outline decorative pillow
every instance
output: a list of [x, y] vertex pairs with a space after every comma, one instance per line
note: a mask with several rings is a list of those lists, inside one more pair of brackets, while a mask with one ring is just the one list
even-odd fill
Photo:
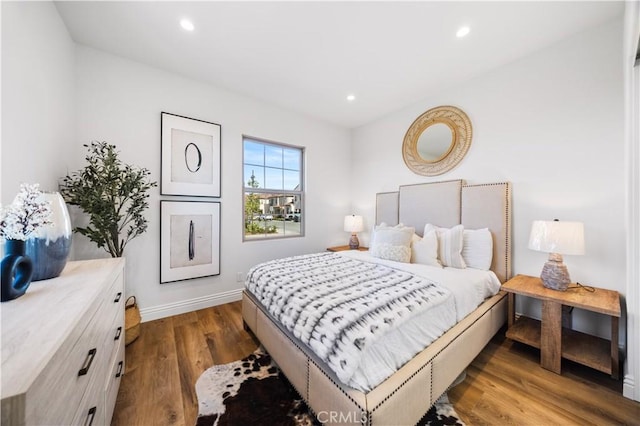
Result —
[[410, 245], [416, 229], [400, 224], [392, 227], [381, 225], [374, 227], [373, 237], [370, 245], [369, 252], [373, 257], [407, 263], [411, 261], [411, 250]]
[[424, 234], [426, 235], [430, 232], [436, 232], [438, 239], [438, 257], [442, 265], [462, 269], [466, 268], [466, 264], [462, 256], [463, 240], [463, 225], [457, 225], [449, 229], [437, 227], [431, 224], [426, 224], [425, 227]]
[[488, 228], [483, 228], [476, 230], [469, 230], [465, 229], [463, 233], [463, 245], [462, 256], [467, 266], [466, 267], [483, 270], [490, 270], [492, 261], [493, 251], [493, 240], [492, 235]]
[[425, 234], [423, 238], [421, 238], [414, 234], [414, 238], [412, 242], [411, 251], [411, 263], [423, 264], [442, 268], [441, 264], [438, 260], [438, 242], [435, 230]]

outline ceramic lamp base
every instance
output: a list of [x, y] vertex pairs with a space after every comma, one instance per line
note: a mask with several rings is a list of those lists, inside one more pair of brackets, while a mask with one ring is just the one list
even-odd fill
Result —
[[545, 287], [555, 290], [566, 291], [571, 281], [566, 265], [562, 262], [562, 255], [551, 253], [549, 256], [549, 260], [545, 263], [540, 277]]
[[349, 243], [349, 247], [351, 250], [355, 250], [359, 248], [359, 241], [356, 234], [354, 232], [351, 236]]

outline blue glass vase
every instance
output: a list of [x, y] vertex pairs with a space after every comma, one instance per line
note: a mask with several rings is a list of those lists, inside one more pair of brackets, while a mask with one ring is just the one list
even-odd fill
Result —
[[6, 240], [4, 248], [5, 255], [1, 262], [0, 266], [1, 301], [3, 302], [15, 299], [21, 296], [25, 293], [31, 282], [33, 270], [33, 265], [31, 259], [25, 255], [25, 241], [19, 240]]
[[70, 253], [72, 238], [72, 230], [69, 213], [65, 202], [61, 195], [57, 192], [46, 192], [41, 195], [46, 201], [50, 202], [52, 213], [50, 218], [52, 225], [38, 228], [26, 242], [26, 254], [32, 259], [34, 266], [34, 270], [32, 281], [45, 280], [59, 276], [65, 266]]

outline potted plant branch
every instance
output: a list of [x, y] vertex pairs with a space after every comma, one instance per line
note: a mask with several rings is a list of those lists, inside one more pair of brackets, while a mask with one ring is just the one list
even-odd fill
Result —
[[77, 206], [89, 215], [89, 225], [85, 227], [77, 227], [73, 230], [84, 235], [106, 251], [113, 257], [121, 257], [127, 244], [133, 239], [146, 231], [148, 222], [143, 213], [148, 207], [149, 190], [158, 184], [149, 180], [150, 171], [145, 168], [138, 168], [122, 163], [118, 156], [115, 145], [96, 141], [84, 145], [89, 152], [86, 158], [88, 164], [82, 169], [64, 177], [60, 189], [62, 195], [68, 204]]

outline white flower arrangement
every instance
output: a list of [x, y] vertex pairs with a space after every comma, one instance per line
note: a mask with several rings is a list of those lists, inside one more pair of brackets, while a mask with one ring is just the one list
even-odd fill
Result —
[[0, 238], [7, 240], [26, 240], [32, 232], [43, 226], [48, 226], [52, 224], [51, 217], [52, 214], [51, 203], [42, 199], [38, 184], [21, 184], [20, 190], [11, 205], [4, 208], [0, 207]]

